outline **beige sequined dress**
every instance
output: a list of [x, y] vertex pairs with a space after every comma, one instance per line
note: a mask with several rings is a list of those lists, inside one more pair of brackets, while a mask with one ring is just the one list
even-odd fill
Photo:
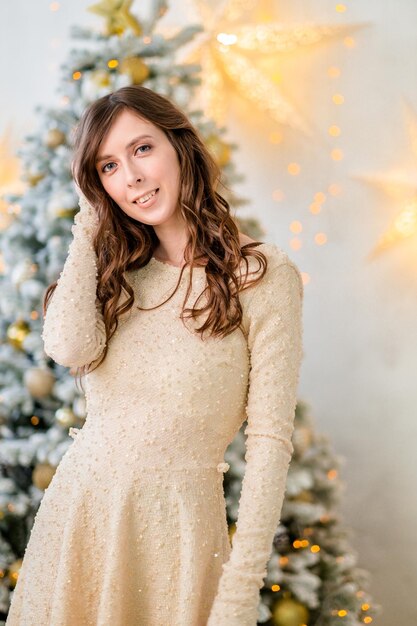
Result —
[[[207, 336], [204, 342], [193, 330], [202, 320], [181, 322], [179, 316], [191, 269], [185, 269], [178, 293], [162, 307], [148, 312], [133, 308], [123, 315], [104, 362], [85, 378], [87, 417], [82, 428], [69, 431], [74, 439], [58, 466], [38, 509], [9, 611], [7, 626], [256, 626], [259, 597], [281, 511], [288, 467], [293, 449], [291, 440], [302, 351], [302, 314], [303, 286], [298, 268], [277, 245], [265, 243], [258, 247], [270, 261], [266, 276], [258, 285], [240, 294], [244, 315], [244, 333], [239, 329], [222, 339]], [[60, 364], [73, 367], [92, 362], [101, 354], [105, 344], [104, 324], [96, 299], [96, 258], [91, 242], [96, 214], [82, 197], [68, 256], [45, 317], [42, 335], [46, 354]], [[224, 472], [229, 468], [223, 454], [246, 418], [246, 469], [239, 506], [238, 522], [232, 545], [229, 541], [223, 487]], [[181, 269], [152, 258], [146, 266], [126, 273], [140, 305], [148, 307], [160, 302], [174, 289]], [[193, 269], [193, 289], [186, 305], [192, 306], [205, 285], [205, 267]], [[251, 258], [251, 269], [258, 269], [258, 262]]]

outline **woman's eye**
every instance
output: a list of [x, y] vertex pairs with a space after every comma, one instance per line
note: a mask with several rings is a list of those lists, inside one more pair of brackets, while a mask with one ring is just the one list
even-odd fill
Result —
[[107, 163], [104, 167], [103, 165], [102, 172], [106, 173], [107, 172], [111, 170], [106, 170], [106, 168], [110, 165], [114, 165], [114, 163]]
[[136, 149], [135, 153], [141, 148], [151, 148], [151, 146], [147, 144], [140, 146]]

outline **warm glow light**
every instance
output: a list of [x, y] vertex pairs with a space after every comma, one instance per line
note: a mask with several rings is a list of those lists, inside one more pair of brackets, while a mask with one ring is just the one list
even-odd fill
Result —
[[293, 221], [290, 225], [290, 228], [291, 232], [299, 234], [302, 230], [302, 226], [301, 222], [297, 221]]
[[315, 544], [311, 546], [310, 550], [314, 553], [318, 553], [320, 550], [320, 546], [316, 544]]
[[356, 42], [354, 38], [350, 36], [346, 36], [343, 41], [345, 46], [351, 48], [355, 47], [356, 46]]
[[73, 73], [72, 78], [75, 80], [79, 80], [81, 77], [81, 72], [77, 71]]
[[280, 591], [281, 588], [280, 585], [276, 584], [274, 584], [271, 586], [271, 590], [275, 592]]
[[315, 235], [314, 240], [317, 245], [322, 245], [326, 243], [327, 241], [327, 237], [325, 234], [325, 233], [320, 232]]
[[281, 567], [286, 567], [284, 566], [288, 565], [289, 561], [288, 557], [284, 556], [280, 556], [279, 559], [279, 563]]
[[340, 185], [335, 183], [331, 183], [333, 184], [329, 185], [328, 190], [329, 194], [335, 196], [340, 194], [342, 190]]
[[417, 226], [417, 202], [415, 201], [404, 208], [394, 221], [394, 229], [403, 237], [410, 236], [416, 232]]
[[110, 59], [107, 64], [110, 69], [116, 68], [119, 64], [118, 60], [116, 59]]
[[332, 99], [335, 104], [340, 104], [344, 103], [344, 99], [343, 95], [337, 93], [333, 95]]
[[314, 198], [315, 202], [320, 203], [324, 203], [326, 199], [326, 195], [322, 192], [317, 192], [316, 194], [315, 192]]
[[327, 72], [328, 76], [332, 78], [336, 78], [340, 76], [341, 72], [340, 68], [339, 68], [335, 66], [330, 66], [332, 67], [329, 67]]
[[327, 472], [327, 476], [329, 480], [334, 480], [336, 479], [338, 475], [338, 471], [336, 469], [332, 469]]
[[321, 212], [321, 204], [316, 202], [312, 202], [314, 203], [311, 203], [309, 209], [312, 214], [317, 214]]
[[343, 617], [347, 615], [348, 614], [347, 611], [342, 609], [343, 610], [339, 610], [337, 613], [339, 617]]
[[336, 161], [339, 161], [343, 159], [343, 153], [341, 149], [333, 149], [331, 152], [331, 158]]
[[59, 10], [60, 6], [61, 5], [57, 2], [52, 2], [49, 6], [49, 7], [51, 11], [55, 11]]
[[335, 8], [336, 8], [336, 11], [341, 13], [346, 11], [347, 8], [346, 5], [342, 4], [337, 4]]
[[369, 604], [365, 603], [361, 605], [361, 609], [362, 611], [366, 611], [369, 610], [370, 606]]
[[290, 245], [293, 250], [298, 250], [301, 248], [302, 244], [301, 240], [299, 238], [295, 237], [290, 240]]
[[338, 126], [334, 125], [333, 125], [329, 127], [328, 131], [331, 136], [338, 136], [341, 134], [341, 130]]
[[218, 42], [224, 45], [232, 45], [236, 43], [237, 41], [237, 36], [233, 34], [223, 33], [219, 33], [216, 37], [216, 38]]
[[272, 196], [275, 201], [281, 201], [284, 199], [285, 195], [282, 190], [278, 189], [276, 189], [275, 191], [274, 189]]
[[278, 144], [282, 142], [283, 136], [281, 132], [279, 131], [275, 131], [271, 133], [269, 137], [270, 142], [274, 144]]
[[289, 173], [292, 175], [298, 175], [300, 172], [300, 168], [299, 164], [295, 163], [290, 163], [287, 168]]
[[363, 621], [365, 624], [369, 624], [373, 621], [372, 617], [368, 616], [365, 616], [363, 620]]

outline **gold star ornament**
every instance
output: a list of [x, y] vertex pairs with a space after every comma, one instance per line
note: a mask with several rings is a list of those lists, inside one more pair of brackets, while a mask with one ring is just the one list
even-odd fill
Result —
[[416, 165], [417, 159], [417, 114], [410, 104], [404, 100], [404, 104], [406, 119], [406, 124], [410, 139], [412, 158], [410, 166], [405, 166], [394, 169], [384, 174], [380, 173], [356, 176], [354, 178], [362, 180], [380, 188], [393, 198], [396, 203], [400, 203], [402, 207], [386, 230], [382, 234], [368, 256], [369, 261], [412, 236], [417, 235], [417, 169]]
[[[310, 135], [311, 131], [301, 116], [287, 99], [278, 83], [281, 79], [278, 73], [281, 55], [308, 46], [333, 38], [339, 38], [352, 29], [361, 25], [349, 25], [285, 24], [273, 21], [270, 10], [262, 8], [257, 0], [229, 0], [212, 4], [202, 0], [195, 0], [196, 7], [200, 15], [205, 30], [194, 38], [193, 46], [182, 61], [202, 65], [200, 91], [204, 100], [201, 105], [207, 118], [213, 118], [220, 124], [224, 124], [229, 94], [234, 93], [248, 101], [261, 112], [269, 114], [271, 118], [280, 124], [288, 125]], [[262, 70], [260, 66], [266, 61], [273, 65], [272, 76]]]
[[135, 35], [140, 36], [144, 33], [142, 27], [136, 18], [131, 14], [130, 10], [133, 0], [101, 0], [101, 2], [87, 7], [89, 11], [105, 18], [106, 22], [106, 35], [121, 35], [129, 28]]

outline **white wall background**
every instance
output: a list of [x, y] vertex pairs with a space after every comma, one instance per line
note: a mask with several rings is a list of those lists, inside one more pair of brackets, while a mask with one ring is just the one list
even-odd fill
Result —
[[[351, 543], [359, 554], [359, 565], [372, 573], [372, 597], [383, 606], [379, 626], [411, 626], [417, 623], [417, 535], [415, 531], [417, 519], [417, 397], [416, 374], [417, 234], [370, 263], [365, 257], [402, 208], [404, 202], [355, 178], [369, 172], [388, 173], [397, 168], [416, 169], [401, 98], [405, 97], [417, 109], [417, 5], [416, 0], [349, 2], [345, 14], [335, 12], [336, 1], [324, 0], [276, 1], [275, 16], [286, 23], [310, 20], [320, 23], [368, 22], [369, 26], [353, 33], [357, 45], [350, 49], [339, 39], [281, 57], [285, 92], [315, 130], [312, 139], [254, 114], [251, 107], [230, 95], [229, 138], [241, 145], [236, 164], [247, 180], [236, 189], [252, 201], [244, 213], [258, 216], [268, 233], [266, 238], [285, 248], [305, 275], [305, 358], [302, 368], [299, 397], [309, 402], [319, 430], [331, 436], [336, 453], [345, 458], [342, 476], [346, 488], [340, 514], [353, 531]], [[0, 135], [10, 123], [17, 140], [36, 127], [35, 104], [56, 105], [59, 65], [69, 51], [69, 24], [97, 24], [98, 18], [85, 10], [92, 2], [84, 0], [62, 0], [58, 11], [52, 13], [46, 0], [31, 2], [16, 0], [3, 4], [0, 25]], [[159, 25], [179, 25], [198, 20], [191, 1], [171, 0], [171, 9]], [[341, 185], [342, 195], [327, 198], [320, 215], [312, 215], [308, 208], [316, 191], [326, 191], [331, 182]], [[289, 224], [297, 219], [304, 225], [296, 246]], [[336, 163], [328, 156], [334, 146], [342, 149], [345, 157]], [[286, 166], [295, 160], [302, 167], [299, 176], [290, 176]], [[269, 142], [270, 132], [283, 131], [283, 142], [277, 146]], [[341, 69], [341, 77], [330, 80], [326, 69], [333, 64]], [[340, 125], [342, 136], [332, 139], [326, 130], [332, 124]], [[337, 107], [330, 98], [335, 91], [344, 94], [345, 103]], [[136, 4], [136, 11], [144, 18], [149, 1]], [[326, 233], [327, 244], [315, 243], [316, 233]], [[277, 189], [284, 197], [277, 201]]]

